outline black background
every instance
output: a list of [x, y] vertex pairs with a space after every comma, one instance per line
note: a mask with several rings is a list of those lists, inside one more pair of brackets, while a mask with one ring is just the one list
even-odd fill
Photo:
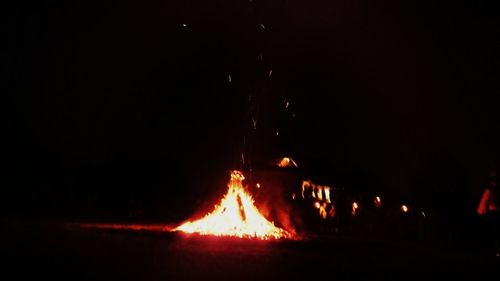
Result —
[[[6, 99], [2, 104], [2, 167], [0, 204], [4, 214], [19, 215], [105, 217], [143, 216], [148, 218], [179, 219], [223, 191], [229, 168], [238, 168], [243, 138], [248, 129], [248, 95], [258, 95], [262, 113], [259, 120], [257, 153], [262, 159], [288, 153], [300, 160], [309, 159], [331, 173], [354, 181], [361, 178], [426, 205], [470, 212], [475, 207], [489, 170], [497, 165], [499, 154], [498, 112], [499, 22], [493, 1], [355, 1], [242, 1], [226, 0], [204, 1], [39, 1], [31, 3], [21, 1], [2, 11], [2, 86]], [[284, 100], [291, 101], [291, 109], [284, 110]]]

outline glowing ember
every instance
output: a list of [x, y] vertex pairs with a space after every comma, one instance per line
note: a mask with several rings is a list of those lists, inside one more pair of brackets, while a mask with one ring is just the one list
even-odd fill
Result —
[[401, 208], [402, 212], [406, 213], [406, 211], [407, 213], [409, 209], [408, 208], [406, 205], [402, 205]]
[[238, 171], [232, 171], [230, 181], [228, 185], [228, 190], [218, 206], [216, 205], [214, 211], [201, 219], [187, 222], [174, 229], [188, 233], [196, 233], [204, 235], [229, 236], [244, 238], [274, 239], [283, 238], [293, 239], [294, 237], [290, 232], [275, 226], [273, 222], [268, 221], [259, 211], [255, 206], [253, 198], [245, 191], [242, 185], [244, 178], [243, 174]]
[[[278, 167], [282, 168], [293, 167], [298, 167], [298, 166], [294, 160], [288, 157], [283, 157], [285, 158], [279, 159], [281, 160], [277, 163]], [[277, 134], [278, 136], [278, 133]]]
[[352, 210], [351, 212], [353, 216], [355, 216], [357, 212], [357, 211], [359, 208], [359, 206], [357, 202], [353, 202], [352, 205]]

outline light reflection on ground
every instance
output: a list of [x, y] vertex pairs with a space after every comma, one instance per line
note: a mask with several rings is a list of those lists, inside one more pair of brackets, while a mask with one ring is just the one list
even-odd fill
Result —
[[98, 229], [121, 230], [142, 231], [163, 232], [167, 232], [171, 231], [172, 227], [168, 225], [160, 224], [122, 224], [100, 223], [82, 223], [78, 224], [70, 224], [67, 226], [75, 226], [86, 229]]

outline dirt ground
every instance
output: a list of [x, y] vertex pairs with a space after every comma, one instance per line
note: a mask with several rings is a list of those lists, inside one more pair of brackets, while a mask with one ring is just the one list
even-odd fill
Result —
[[358, 238], [316, 237], [299, 241], [266, 241], [186, 235], [161, 231], [155, 226], [152, 231], [145, 229], [104, 229], [84, 227], [60, 222], [4, 221], [0, 249], [4, 260], [3, 280], [187, 280], [273, 280], [302, 279], [307, 280], [319, 278], [325, 280], [395, 279], [403, 280], [431, 279], [441, 276], [449, 280], [463, 279], [484, 280], [499, 280], [500, 262], [493, 257], [485, 257], [449, 249], [428, 248], [422, 245], [363, 240]]

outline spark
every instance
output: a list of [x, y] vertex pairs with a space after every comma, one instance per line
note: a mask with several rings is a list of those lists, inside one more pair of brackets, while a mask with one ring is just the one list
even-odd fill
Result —
[[273, 73], [272, 68], [269, 72], [269, 75], [267, 76], [271, 77], [272, 75], [272, 71]]
[[187, 27], [187, 24], [183, 23], [182, 26], [183, 27]]
[[265, 30], [266, 29], [265, 25], [261, 23], [261, 25], [260, 23], [261, 28]]
[[228, 75], [228, 80], [230, 84], [232, 82], [232, 78], [231, 75]]

